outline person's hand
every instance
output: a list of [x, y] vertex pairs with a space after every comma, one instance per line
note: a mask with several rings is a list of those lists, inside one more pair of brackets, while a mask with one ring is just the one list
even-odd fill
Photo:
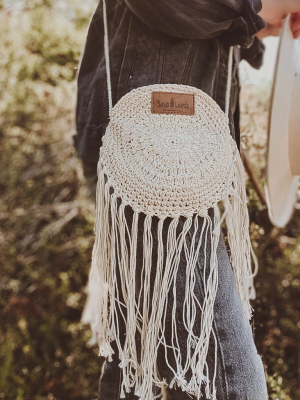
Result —
[[295, 39], [299, 37], [300, 35], [300, 11], [293, 13], [291, 15], [290, 23], [292, 32]]
[[283, 23], [285, 17], [289, 14], [291, 14], [290, 24], [293, 34], [294, 38], [298, 38], [300, 35], [300, 0], [262, 0], [262, 9], [259, 14], [266, 22], [267, 26], [255, 35], [260, 39], [261, 39], [267, 36], [278, 36]]
[[283, 21], [280, 22], [272, 25], [273, 24], [267, 24], [267, 26], [258, 32], [256, 35], [260, 40], [266, 37], [271, 36], [278, 36], [282, 27], [283, 23]]

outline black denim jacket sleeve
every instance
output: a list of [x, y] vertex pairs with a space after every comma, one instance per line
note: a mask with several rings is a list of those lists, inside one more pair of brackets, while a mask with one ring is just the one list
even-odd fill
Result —
[[251, 46], [252, 47], [246, 48], [241, 47], [241, 59], [243, 59], [247, 61], [252, 67], [258, 69], [261, 67], [263, 63], [265, 50], [265, 46], [263, 42], [256, 37], [255, 37]]
[[141, 19], [146, 24], [154, 29], [175, 37], [190, 39], [209, 39], [217, 36], [228, 45], [239, 45], [247, 48], [251, 46], [253, 42], [253, 35], [265, 26], [265, 22], [258, 14], [262, 6], [261, 0], [125, 0], [127, 5], [135, 15]]

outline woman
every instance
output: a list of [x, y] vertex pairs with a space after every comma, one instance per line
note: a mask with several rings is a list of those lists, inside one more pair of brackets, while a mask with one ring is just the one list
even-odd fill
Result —
[[[237, 64], [242, 57], [258, 68], [262, 62], [263, 47], [259, 39], [270, 34], [278, 34], [284, 16], [291, 12], [295, 13], [292, 19], [292, 28], [295, 37], [299, 36], [300, 27], [298, 11], [300, 7], [299, 1], [266, 0], [262, 2], [255, 0], [176, 0], [172, 1], [162, 0], [156, 2], [147, 0], [112, 0], [108, 2], [108, 13], [113, 104], [133, 88], [158, 83], [175, 83], [193, 86], [203, 90], [217, 102], [224, 111], [225, 104], [228, 52], [229, 46], [236, 46], [234, 67], [229, 118], [232, 135], [239, 144], [238, 113], [238, 87]], [[262, 362], [254, 345], [251, 328], [243, 313], [241, 302], [236, 289], [228, 255], [222, 238], [218, 248], [219, 282], [214, 311], [214, 329], [218, 352], [218, 364], [214, 365], [214, 349], [213, 340], [209, 349], [207, 365], [210, 377], [215, 374], [217, 399], [232, 399], [267, 400], [267, 391]], [[77, 131], [75, 141], [79, 156], [83, 161], [84, 171], [91, 184], [93, 193], [96, 180], [96, 165], [102, 138], [108, 122], [108, 109], [106, 85], [105, 63], [103, 51], [103, 31], [101, 5], [94, 15], [89, 31], [78, 80]], [[99, 400], [118, 400], [122, 394], [121, 381], [121, 370], [118, 366], [118, 352], [116, 347], [113, 361], [105, 363], [100, 385]], [[172, 369], [168, 367], [164, 353], [159, 348], [158, 357], [159, 372], [166, 382], [166, 397], [174, 399], [187, 399], [192, 397], [178, 388], [172, 388]], [[185, 259], [179, 265], [177, 288], [177, 302], [182, 305], [185, 282]], [[205, 279], [199, 266], [195, 287], [199, 303], [203, 298]], [[177, 318], [181, 355], [185, 357], [186, 335], [183, 321]], [[208, 258], [210, 242], [206, 247], [201, 249], [198, 265], [209, 264]], [[139, 241], [137, 255], [137, 282], [142, 262], [142, 242]], [[202, 398], [209, 398], [204, 384], [201, 388]], [[137, 399], [133, 392], [124, 394], [127, 399]], [[128, 209], [126, 219], [132, 221], [132, 213]], [[159, 388], [154, 386], [153, 391], [159, 397]], [[150, 278], [155, 280], [155, 267]], [[166, 341], [171, 341], [166, 331]], [[121, 317], [120, 324], [125, 333]], [[191, 231], [189, 239], [193, 240]], [[142, 230], [142, 220], [139, 226]], [[170, 307], [168, 315], [172, 312]]]

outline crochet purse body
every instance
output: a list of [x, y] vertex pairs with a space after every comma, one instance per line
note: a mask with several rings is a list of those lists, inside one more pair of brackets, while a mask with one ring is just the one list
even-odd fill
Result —
[[[154, 400], [153, 385], [164, 387], [167, 383], [160, 378], [157, 368], [157, 351], [159, 344], [172, 352], [176, 364], [172, 368], [174, 378], [168, 386], [178, 387], [199, 399], [203, 383], [207, 398], [216, 399], [215, 376], [209, 378], [206, 359], [212, 331], [214, 306], [218, 283], [218, 267], [217, 248], [219, 241], [222, 221], [226, 220], [231, 263], [246, 318], [250, 319], [252, 310], [248, 299], [254, 298], [252, 259], [257, 271], [257, 263], [251, 247], [243, 165], [235, 142], [230, 134], [228, 115], [233, 51], [230, 47], [225, 114], [212, 98], [199, 89], [188, 85], [166, 84], [155, 84], [131, 90], [112, 107], [106, 6], [103, 0], [104, 43], [109, 101], [110, 120], [103, 139], [98, 166], [95, 236], [90, 275], [87, 290], [88, 296], [82, 319], [86, 323], [90, 323], [93, 335], [91, 343], [99, 342], [100, 354], [111, 361], [113, 352], [111, 342], [116, 341], [122, 374], [121, 397], [132, 390], [142, 400]], [[175, 288], [177, 269], [183, 254], [186, 264], [185, 304], [177, 305], [173, 298], [172, 331], [172, 346], [167, 346], [164, 338], [167, 304]], [[199, 305], [194, 295], [194, 274], [201, 247], [210, 238], [209, 268], [203, 303]], [[187, 334], [187, 364], [183, 365], [178, 342], [175, 315], [182, 312]], [[142, 241], [143, 252], [142, 268], [140, 285], [136, 285], [137, 255], [137, 245]], [[196, 310], [201, 310], [201, 334], [193, 332]], [[151, 287], [150, 272], [154, 250], [156, 254], [155, 281]], [[125, 340], [121, 341], [119, 321], [121, 314], [126, 328]], [[153, 218], [158, 219], [156, 236], [158, 245], [153, 249]], [[191, 228], [194, 233], [202, 231], [198, 240], [186, 240]], [[124, 210], [128, 205], [132, 210], [133, 215], [130, 227]], [[143, 213], [143, 234], [138, 234], [138, 224]], [[163, 228], [167, 218], [169, 222], [165, 239], [163, 241]], [[137, 352], [136, 339], [138, 334], [141, 342], [141, 350]], [[223, 203], [223, 215], [219, 209], [218, 202]], [[117, 283], [121, 279], [121, 289]]]

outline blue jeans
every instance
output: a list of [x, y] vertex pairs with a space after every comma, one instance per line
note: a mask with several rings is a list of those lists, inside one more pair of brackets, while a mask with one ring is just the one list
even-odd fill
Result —
[[[229, 258], [222, 235], [221, 235], [217, 251], [218, 261], [218, 289], [214, 307], [214, 318], [213, 329], [217, 339], [217, 368], [216, 387], [218, 400], [267, 400], [268, 396], [263, 364], [261, 358], [258, 354], [254, 343], [252, 331], [249, 321], [245, 318], [240, 298], [236, 288], [235, 281]], [[118, 366], [119, 362], [117, 348], [113, 341], [112, 346], [115, 351], [112, 362], [104, 361], [100, 384], [98, 400], [120, 400], [121, 370]], [[204, 296], [202, 268], [204, 261], [204, 250], [199, 256], [196, 272], [195, 294], [201, 304]], [[183, 303], [185, 287], [185, 260], [183, 256], [178, 271], [176, 284], [177, 296], [177, 305]], [[159, 350], [157, 363], [160, 375], [164, 377], [168, 383], [173, 379], [172, 373], [166, 364], [163, 350]], [[186, 344], [186, 333], [179, 311], [177, 323], [180, 348], [184, 359]], [[175, 400], [187, 400], [194, 398], [190, 395], [178, 389], [167, 389], [164, 398]], [[209, 370], [209, 376], [213, 376], [214, 366], [214, 342], [212, 339], [207, 359]], [[139, 273], [142, 263], [142, 241], [139, 242], [137, 253], [137, 274]], [[126, 400], [139, 400], [132, 392], [126, 394]], [[127, 220], [131, 219], [132, 214], [128, 209], [126, 216]], [[139, 230], [144, 228], [142, 219], [139, 223]], [[195, 329], [200, 329], [199, 324], [200, 318], [198, 318], [198, 326], [195, 321]], [[155, 221], [153, 226], [154, 244], [155, 242]], [[160, 394], [160, 389], [156, 387], [156, 395]], [[209, 258], [207, 258], [207, 268], [209, 268]], [[189, 240], [193, 232], [189, 231]], [[120, 317], [120, 323], [122, 327], [123, 321]], [[203, 400], [206, 399], [203, 389]], [[155, 276], [155, 270], [153, 270], [153, 280]], [[164, 226], [163, 232], [167, 232]], [[170, 315], [172, 305], [170, 303]]]

